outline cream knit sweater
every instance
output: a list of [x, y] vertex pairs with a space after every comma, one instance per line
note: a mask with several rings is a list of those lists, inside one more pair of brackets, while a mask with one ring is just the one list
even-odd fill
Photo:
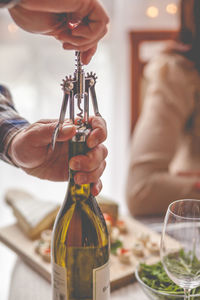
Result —
[[[188, 198], [195, 198], [200, 199], [200, 189], [195, 188], [195, 183], [200, 182], [200, 75], [195, 68], [193, 63], [182, 56], [177, 54], [161, 54], [153, 59], [147, 66], [145, 70], [144, 75], [148, 82], [148, 86], [145, 98], [142, 112], [138, 121], [132, 138], [130, 160], [130, 165], [127, 183], [127, 201], [130, 212], [134, 215], [142, 215], [159, 214], [165, 212], [169, 203], [177, 199]], [[199, 175], [181, 176], [177, 174], [180, 171], [192, 171], [199, 172]]]

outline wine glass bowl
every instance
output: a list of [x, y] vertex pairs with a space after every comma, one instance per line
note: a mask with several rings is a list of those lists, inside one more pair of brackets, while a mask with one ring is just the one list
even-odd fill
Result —
[[185, 296], [189, 296], [189, 291], [194, 288], [200, 285], [200, 200], [190, 199], [183, 199], [172, 202], [169, 206], [165, 217], [161, 240], [161, 250], [160, 248], [161, 259], [166, 272], [170, 279], [185, 290]]

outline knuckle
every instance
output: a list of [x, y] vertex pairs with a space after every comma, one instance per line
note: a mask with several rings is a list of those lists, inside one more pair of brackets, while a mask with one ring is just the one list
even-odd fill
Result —
[[107, 25], [110, 21], [110, 19], [107, 13], [105, 13], [105, 17], [104, 20], [105, 18], [105, 22]]
[[105, 27], [102, 33], [102, 36], [106, 35], [108, 31], [108, 29], [109, 28]]
[[102, 183], [100, 179], [98, 179], [98, 181], [93, 183], [93, 186], [95, 190], [95, 194], [98, 195], [102, 189]]
[[100, 127], [102, 128], [99, 127], [97, 134], [97, 139], [98, 137], [99, 141], [104, 141], [107, 137], [107, 130], [106, 132], [105, 127]]
[[92, 159], [88, 160], [88, 162], [87, 167], [88, 171], [92, 171], [94, 168], [94, 164], [93, 159]]
[[91, 151], [87, 153], [89, 154], [87, 155], [88, 157], [87, 162], [86, 160], [85, 165], [88, 171], [92, 171], [94, 168], [94, 162], [96, 162], [96, 156], [94, 152], [96, 151]]
[[106, 162], [104, 160], [101, 164], [101, 165], [98, 171], [97, 172], [96, 177], [97, 175], [97, 179], [102, 176], [102, 175], [104, 171], [106, 166]]
[[103, 166], [102, 173], [103, 173], [106, 167], [106, 163], [107, 164], [105, 160], [103, 162]]
[[100, 192], [103, 186], [102, 182], [99, 178], [98, 184], [99, 188], [99, 190]]
[[44, 123], [48, 120], [44, 119], [40, 119], [34, 124], [39, 124]]
[[106, 19], [106, 23], [107, 25], [110, 21], [110, 19], [107, 15]]
[[48, 127], [49, 125], [49, 130], [53, 132], [56, 126], [56, 123], [49, 123]]
[[105, 159], [108, 155], [108, 149], [103, 145], [102, 144], [103, 150], [103, 158]]
[[98, 194], [101, 192], [102, 188], [102, 186], [100, 185], [98, 185]]
[[91, 167], [95, 168], [96, 167], [100, 165], [101, 163], [105, 158], [106, 152], [107, 150], [104, 145], [101, 144], [97, 146], [92, 150], [90, 151], [89, 156], [89, 160], [91, 163]]
[[100, 176], [96, 170], [94, 173], [93, 171], [90, 175], [89, 173], [89, 180], [90, 182], [94, 182], [98, 181], [98, 180]]
[[106, 147], [104, 146], [106, 145], [101, 144], [97, 146], [95, 150], [97, 151], [95, 152], [101, 153], [101, 160], [105, 160], [106, 156], [107, 158], [108, 152], [108, 151]]
[[34, 123], [36, 124], [31, 124], [33, 125], [28, 128], [27, 129], [26, 134], [26, 138], [29, 139], [33, 139], [37, 136], [39, 131], [40, 131], [40, 124]]
[[106, 166], [106, 162], [104, 160], [99, 167], [94, 171], [89, 173], [88, 176], [88, 180], [91, 182], [97, 182], [102, 175]]
[[94, 117], [93, 121], [95, 126], [105, 131], [106, 132], [107, 131], [107, 127], [106, 122], [102, 117], [97, 117], [99, 116], [95, 117]]

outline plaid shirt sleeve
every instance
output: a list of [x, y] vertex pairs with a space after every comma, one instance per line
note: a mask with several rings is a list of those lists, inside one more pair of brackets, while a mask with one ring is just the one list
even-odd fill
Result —
[[14, 106], [14, 104], [12, 100], [12, 97], [8, 89], [1, 85], [0, 86], [0, 159], [4, 160], [4, 161], [14, 165], [14, 164], [10, 158], [7, 153], [9, 145], [14, 136], [21, 130], [25, 128], [29, 125], [29, 122], [23, 118], [19, 116], [19, 115]]
[[19, 0], [0, 0], [0, 8], [9, 8], [13, 7], [21, 1]]

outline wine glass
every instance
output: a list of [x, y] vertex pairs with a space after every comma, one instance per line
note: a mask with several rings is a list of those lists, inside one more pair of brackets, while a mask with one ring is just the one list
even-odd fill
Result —
[[172, 202], [169, 206], [165, 217], [161, 240], [161, 245], [160, 249], [161, 259], [166, 272], [171, 280], [184, 289], [184, 299], [190, 299], [190, 290], [200, 285], [200, 200], [190, 199], [185, 199]]

